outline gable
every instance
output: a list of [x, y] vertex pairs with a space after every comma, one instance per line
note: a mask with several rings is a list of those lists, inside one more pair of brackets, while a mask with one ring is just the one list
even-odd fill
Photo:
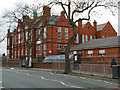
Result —
[[96, 32], [94, 28], [90, 23], [90, 22], [85, 23], [87, 24], [83, 24], [85, 25], [81, 27], [83, 27], [82, 32], [82, 34], [89, 34], [87, 33], [91, 34], [95, 34]]
[[70, 25], [67, 20], [65, 16], [66, 15], [60, 15], [60, 16], [56, 24], [62, 26], [70, 26]]
[[117, 33], [113, 27], [110, 23], [111, 22], [107, 22], [107, 23], [101, 31], [101, 32], [105, 33], [112, 34], [116, 35]]
[[103, 30], [104, 26], [105, 28], [106, 23], [104, 24], [98, 25], [97, 27], [97, 31], [99, 31]]

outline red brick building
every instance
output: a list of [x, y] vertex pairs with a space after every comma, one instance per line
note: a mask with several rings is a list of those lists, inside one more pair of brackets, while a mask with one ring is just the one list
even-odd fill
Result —
[[[60, 16], [58, 16], [52, 15], [51, 17], [50, 8], [45, 6], [43, 8], [43, 15], [46, 16], [47, 21], [48, 19], [48, 24], [45, 26], [44, 31], [42, 36], [31, 49], [30, 51], [30, 55], [33, 57], [37, 57], [42, 56], [47, 57], [45, 56], [61, 54], [63, 53], [68, 41], [68, 39], [70, 39], [73, 34], [72, 28], [68, 22], [63, 11], [62, 11]], [[116, 32], [110, 23], [111, 22], [107, 22], [106, 24], [97, 25], [97, 23], [95, 20], [93, 23], [93, 27], [90, 22], [87, 22], [87, 23], [83, 25], [81, 20], [80, 22], [79, 20], [77, 29], [77, 33], [76, 42], [75, 40], [72, 46], [78, 44], [86, 42], [90, 40], [99, 38], [108, 37], [117, 36], [117, 34]], [[16, 29], [14, 32], [10, 32], [10, 30], [8, 30], [7, 45], [7, 53], [10, 59], [11, 58], [17, 58], [21, 56], [28, 55], [28, 51], [25, 42], [25, 38], [28, 38], [28, 33], [24, 33], [27, 35], [24, 35], [21, 22], [23, 21], [19, 20], [18, 21], [18, 25]], [[38, 36], [41, 32], [41, 31], [44, 21], [40, 15], [40, 17], [34, 16], [37, 17], [37, 20], [35, 20], [32, 26], [32, 32], [31, 37], [33, 33], [34, 35], [35, 33], [35, 38], [37, 38], [37, 34]], [[29, 23], [29, 18], [28, 16], [24, 16], [24, 21], [23, 19], [24, 27], [27, 31]], [[33, 38], [32, 37], [30, 42], [32, 42]]]
[[111, 62], [111, 61], [114, 57], [115, 59], [119, 64], [120, 60], [119, 62], [120, 56], [120, 36], [116, 36], [114, 37], [110, 37], [98, 39], [93, 40], [77, 45], [76, 45], [72, 47], [71, 47], [70, 51], [76, 54], [79, 54], [81, 57], [82, 59], [83, 57], [82, 61], [87, 62]]

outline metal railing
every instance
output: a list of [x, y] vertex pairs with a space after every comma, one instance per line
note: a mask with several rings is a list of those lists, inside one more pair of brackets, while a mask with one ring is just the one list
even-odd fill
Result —
[[[108, 77], [112, 77], [112, 69], [109, 64], [85, 64], [71, 63], [70, 65], [72, 72], [80, 74], [86, 74], [99, 76]], [[52, 71], [64, 71], [65, 67], [65, 63], [52, 63]]]

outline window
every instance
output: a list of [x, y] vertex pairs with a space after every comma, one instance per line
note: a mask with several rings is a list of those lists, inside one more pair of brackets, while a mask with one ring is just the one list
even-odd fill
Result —
[[20, 43], [20, 32], [18, 35], [18, 43]]
[[26, 26], [25, 29], [28, 29], [28, 26]]
[[62, 46], [61, 45], [57, 45], [57, 50], [61, 50], [62, 48]]
[[21, 55], [23, 55], [23, 48], [21, 51]]
[[26, 41], [28, 38], [28, 32], [26, 32]]
[[79, 35], [77, 33], [76, 39], [76, 43], [79, 43]]
[[94, 39], [97, 39], [96, 35], [95, 37], [94, 35]]
[[7, 50], [7, 55], [9, 55], [9, 50]]
[[25, 42], [24, 41], [24, 33], [21, 33], [21, 43]]
[[88, 41], [88, 37], [89, 36], [85, 35], [85, 41]]
[[[44, 39], [46, 39], [46, 33], [47, 31], [45, 27], [44, 30], [44, 37], [43, 35]], [[41, 30], [38, 31], [40, 35], [40, 33], [39, 31]]]
[[82, 43], [84, 43], [84, 35], [82, 35]]
[[81, 57], [82, 55], [82, 51], [79, 51], [78, 53]]
[[68, 28], [65, 28], [65, 39], [68, 39]]
[[18, 32], [20, 32], [20, 28], [19, 27]]
[[105, 36], [102, 36], [102, 38], [105, 38]]
[[93, 56], [93, 51], [88, 51], [88, 56]]
[[90, 36], [90, 40], [92, 40], [92, 36]]
[[99, 56], [105, 56], [105, 50], [99, 50]]
[[41, 47], [40, 49], [40, 45], [39, 44], [36, 48], [36, 51], [40, 51]]
[[15, 51], [15, 59], [16, 57], [16, 49]]
[[58, 39], [61, 39], [61, 28], [59, 26], [58, 31]]
[[32, 55], [32, 51], [30, 47], [30, 55]]
[[18, 57], [20, 54], [20, 50], [18, 50]]
[[8, 39], [8, 47], [9, 45], [9, 37]]
[[46, 55], [46, 45], [44, 44], [43, 50], [45, 51], [43, 53], [45, 57]]
[[25, 50], [25, 55], [27, 55], [27, 47]]

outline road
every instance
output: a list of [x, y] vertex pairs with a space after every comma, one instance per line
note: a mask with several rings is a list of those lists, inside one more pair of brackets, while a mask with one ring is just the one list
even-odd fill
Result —
[[75, 76], [62, 74], [58, 74], [50, 72], [39, 71], [35, 70], [18, 69], [12, 68], [5, 68], [1, 69], [2, 71], [2, 88], [102, 88], [100, 89], [105, 88], [118, 88], [118, 84], [116, 83], [105, 81], [93, 79], [82, 77]]

